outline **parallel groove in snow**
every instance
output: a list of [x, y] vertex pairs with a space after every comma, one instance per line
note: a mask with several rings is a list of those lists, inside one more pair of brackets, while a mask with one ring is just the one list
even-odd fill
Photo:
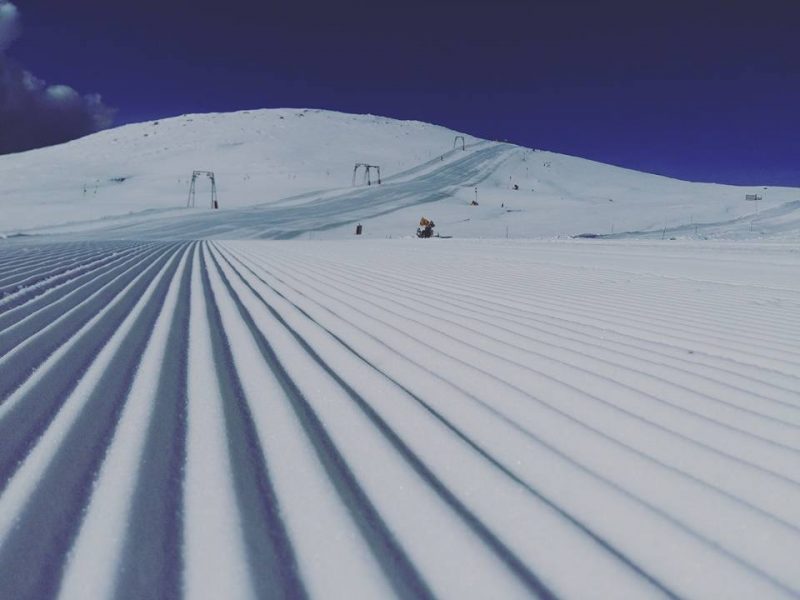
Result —
[[[648, 371], [666, 371], [671, 381], [687, 380], [694, 386], [698, 385], [698, 380], [689, 377], [696, 367], [683, 356], [672, 356], [656, 350], [648, 351], [654, 357], [649, 360], [642, 358], [643, 348], [635, 343], [618, 342], [628, 351], [618, 351], [606, 337], [610, 332], [601, 330], [601, 335], [592, 335], [574, 326], [566, 320], [555, 320], [550, 316], [526, 311], [522, 317], [514, 319], [512, 315], [502, 313], [495, 305], [490, 313], [488, 306], [477, 305], [454, 295], [457, 288], [449, 287], [447, 301], [414, 297], [406, 285], [400, 285], [395, 278], [389, 278], [380, 273], [368, 273], [358, 270], [373, 281], [380, 278], [382, 291], [391, 290], [393, 297], [413, 300], [416, 306], [437, 308], [449, 314], [463, 317], [474, 323], [486, 324], [495, 329], [513, 335], [522, 332], [529, 332], [537, 341], [543, 338], [547, 340], [547, 348], [550, 352], [555, 344], [560, 349], [578, 352], [588, 357], [592, 356], [605, 362], [611, 362], [610, 357], [620, 355], [624, 362], [615, 366], [630, 365], [634, 360], [637, 367], [653, 365]], [[696, 373], [700, 378], [726, 388], [723, 396], [713, 400], [727, 402], [727, 395], [738, 390], [721, 380], [713, 378], [713, 373]], [[800, 425], [800, 408], [793, 404], [772, 398], [763, 398], [796, 409], [792, 412]], [[342, 271], [335, 265], [327, 265], [326, 274]], [[725, 377], [733, 377], [734, 371], [725, 369]], [[748, 401], [752, 402], [753, 391], [749, 390]], [[675, 368], [669, 368], [668, 362], [676, 362]], [[352, 273], [347, 282], [353, 283]], [[600, 353], [588, 352], [596, 348]], [[715, 371], [723, 370], [719, 366]]]
[[[698, 259], [709, 272], [724, 264], [729, 278], [642, 270], [654, 251], [637, 247], [614, 267], [593, 261], [586, 245], [548, 247], [548, 260], [524, 245], [500, 247], [507, 261], [485, 257], [482, 244], [357, 244], [105, 241], [56, 244], [13, 242], [0, 247], [0, 597], [306, 597], [692, 597], [797, 597], [800, 590], [800, 321], [791, 307], [800, 305], [800, 290], [784, 277], [773, 286], [747, 282], [758, 263], [745, 261], [740, 280], [730, 275], [737, 262], [713, 253]], [[767, 267], [777, 273], [799, 267], [797, 257], [785, 253]], [[602, 246], [606, 263], [618, 249]]]
[[[381, 333], [379, 329], [378, 337], [388, 339], [393, 337], [396, 338], [398, 334], [403, 335], [396, 331], [393, 334]], [[458, 367], [452, 364], [443, 368], [444, 372], [457, 372]], [[329, 307], [332, 306], [330, 297], [325, 301], [325, 305]], [[437, 360], [434, 358], [427, 359], [428, 364], [432, 362], [435, 364]], [[366, 317], [366, 313], [362, 312], [358, 312], [362, 319]], [[359, 327], [352, 321], [348, 324], [354, 328]], [[474, 385], [480, 388], [481, 386], [477, 381]], [[324, 296], [326, 292], [319, 292], [320, 296]], [[413, 342], [412, 338], [409, 338], [408, 342]], [[330, 286], [326, 286], [326, 290], [330, 289]], [[469, 375], [465, 373], [465, 377], [469, 377]], [[694, 532], [689, 531], [695, 536]], [[734, 560], [739, 560], [734, 557], [733, 556]], [[465, 367], [468, 363], [464, 363]], [[720, 532], [724, 534], [724, 531]]]
[[[703, 483], [707, 485], [706, 482], [701, 482]], [[709, 474], [706, 474], [707, 477]], [[800, 505], [800, 502], [797, 503]], [[680, 472], [679, 470], [678, 472]], [[701, 479], [700, 481], [702, 481]], [[800, 500], [799, 498], [798, 500]]]
[[[631, 412], [624, 407], [619, 405], [619, 402], [613, 395], [609, 397], [611, 401], [605, 399], [601, 397], [595, 397], [591, 392], [584, 395], [585, 399], [590, 399], [594, 398], [595, 401], [610, 408], [616, 412], [631, 416], [635, 419], [645, 422], [659, 429], [664, 429], [670, 433], [676, 434], [682, 438], [691, 439], [700, 445], [705, 445], [695, 436], [688, 436], [684, 433], [669, 428], [665, 428], [661, 425], [643, 418], [640, 413], [642, 411]], [[782, 462], [790, 468], [797, 465], [796, 461], [787, 459]], [[732, 438], [734, 451], [742, 442], [742, 439]], [[720, 424], [713, 420], [707, 421], [707, 424], [718, 428]], [[321, 292], [322, 295], [329, 297], [330, 285], [325, 292]], [[712, 433], [719, 435], [725, 434], [727, 432], [718, 430]], [[358, 312], [358, 314], [367, 314], [362, 312]], [[764, 468], [753, 465], [757, 468]], [[555, 379], [557, 384], [559, 379]], [[567, 385], [566, 380], [563, 385]], [[665, 422], [670, 422], [667, 418]], [[764, 470], [769, 472], [769, 468]], [[765, 443], [770, 444], [769, 440]], [[469, 364], [468, 360], [465, 364]]]
[[[559, 515], [568, 519], [584, 533], [651, 583], [653, 583], [668, 595], [672, 595], [669, 590], [646, 573], [616, 549], [581, 523], [573, 519], [512, 473], [484, 451], [449, 422], [433, 408], [410, 390], [378, 369], [355, 350], [330, 330], [324, 328], [307, 313], [298, 307], [294, 306], [307, 318], [330, 334], [336, 341], [360, 359], [368, 367], [377, 371], [422, 406], [439, 420], [452, 432], [476, 451], [491, 464], [546, 504], [557, 511]], [[282, 298], [287, 299], [279, 292], [272, 287], [273, 292]], [[250, 271], [260, 281], [264, 282], [255, 272]]]
[[[164, 369], [160, 378], [150, 376], [167, 360], [171, 349], [178, 358], [182, 354], [173, 350], [178, 337], [188, 344], [188, 338], [179, 327], [168, 327], [173, 320], [180, 326], [180, 302], [189, 302], [188, 285], [192, 251], [184, 253], [149, 341], [120, 418], [117, 433], [112, 440], [107, 457], [98, 476], [97, 489], [87, 510], [86, 518], [72, 551], [61, 593], [63, 598], [109, 597], [113, 593], [116, 598], [126, 597], [133, 588], [150, 597], [158, 597], [160, 589], [177, 596], [181, 588], [173, 580], [180, 571], [174, 567], [178, 551], [177, 536], [171, 534], [178, 519], [164, 518], [163, 513], [176, 506], [172, 502], [155, 502], [154, 490], [162, 491], [166, 486], [160, 481], [151, 479], [136, 492], [137, 478], [130, 476], [141, 460], [150, 475], [156, 470], [168, 470], [178, 461], [170, 460], [169, 441], [160, 443], [148, 435], [147, 422], [168, 431], [175, 418], [169, 418], [185, 401], [186, 394], [174, 389], [166, 389], [159, 379], [173, 380], [174, 370]], [[146, 547], [148, 551], [136, 553], [133, 561], [123, 554], [124, 537], [111, 533], [126, 528], [129, 519], [136, 548]], [[137, 583], [123, 585], [114, 590], [116, 567], [122, 560], [128, 579]], [[135, 510], [151, 498], [146, 516]], [[185, 435], [170, 435], [174, 444], [179, 445]], [[156, 454], [143, 459], [143, 452]], [[181, 479], [173, 476], [173, 481], [179, 484]], [[152, 415], [157, 408], [160, 414]]]
[[[272, 314], [292, 335], [308, 354], [343, 390], [377, 429], [387, 438], [395, 450], [403, 457], [418, 476], [434, 489], [442, 501], [459, 516], [468, 527], [483, 540], [531, 591], [542, 597], [552, 597], [552, 592], [512, 554], [506, 546], [489, 531], [483, 523], [463, 505], [437, 477], [424, 464], [368, 403], [321, 360], [319, 356], [271, 307], [266, 305]], [[422, 583], [411, 589], [406, 587], [411, 575], [410, 566], [406, 572], [391, 576], [399, 594], [404, 595], [410, 594], [417, 597], [424, 593]], [[321, 425], [315, 425], [315, 437], [325, 437]], [[398, 554], [396, 554], [383, 564], [389, 565], [398, 560]], [[292, 394], [299, 398], [303, 395], [298, 389]], [[495, 586], [500, 584], [495, 580]], [[371, 513], [376, 509], [370, 508]], [[278, 369], [283, 370], [279, 365]]]
[[240, 379], [233, 361], [230, 341], [223, 325], [217, 298], [222, 295], [212, 291], [209, 273], [209, 258], [205, 249], [200, 256], [202, 288], [206, 303], [206, 314], [210, 329], [213, 357], [223, 403], [223, 410], [228, 442], [229, 465], [240, 516], [246, 526], [242, 528], [250, 566], [250, 575], [258, 598], [274, 593], [280, 596], [302, 598], [305, 594], [300, 580], [297, 575], [294, 556], [281, 519], [277, 501]]
[[286, 372], [269, 343], [264, 337], [256, 334], [257, 329], [249, 316], [244, 313], [240, 303], [236, 308], [244, 318], [248, 328], [256, 337], [256, 342], [264, 360], [274, 373], [286, 397], [291, 403], [329, 477], [353, 514], [353, 519], [376, 554], [382, 559], [380, 563], [386, 570], [387, 576], [397, 591], [404, 595], [424, 597], [429, 594], [426, 586], [386, 528], [379, 515], [362, 490], [335, 445], [297, 385]]
[[[129, 326], [117, 329], [110, 337], [125, 337], [117, 344], [106, 346], [100, 354], [108, 357], [103, 370], [95, 374], [97, 380], [92, 386], [78, 385], [76, 393], [82, 406], [64, 432], [57, 451], [46, 466], [40, 481], [25, 504], [13, 529], [3, 536], [0, 548], [0, 571], [16, 575], [3, 578], [0, 584], [0, 597], [51, 597], [59, 587], [65, 558], [80, 524], [80, 518], [92, 490], [93, 478], [113, 434], [117, 416], [121, 410], [141, 353], [175, 270], [176, 261], [157, 263], [158, 268], [150, 271], [150, 279], [142, 278], [128, 288], [129, 303], [122, 302], [116, 307]], [[22, 421], [24, 415], [5, 414], [1, 425]], [[36, 432], [27, 433], [29, 439], [19, 441], [30, 449]], [[55, 402], [67, 396], [63, 392], [53, 396]], [[23, 476], [28, 462], [23, 462], [18, 475]], [[97, 361], [87, 366], [87, 376], [91, 373]], [[23, 407], [34, 400], [24, 400], [16, 406]], [[115, 326], [118, 322], [113, 316], [107, 321]], [[48, 569], [42, 572], [41, 565], [49, 565]]]
[[[432, 315], [436, 319], [427, 323], [416, 322], [416, 319], [410, 319], [426, 329], [435, 330], [445, 336], [449, 335], [447, 331], [437, 327], [437, 322], [442, 323], [449, 323], [467, 330], [471, 333], [478, 333], [488, 339], [502, 343], [490, 333], [480, 332], [468, 324], [460, 323], [451, 320], [448, 316], [447, 312], [440, 310], [438, 315]], [[537, 354], [538, 359], [543, 360], [549, 360], [544, 354], [538, 353], [532, 350], [528, 350], [522, 347], [508, 343], [509, 346], [513, 346], [514, 350]], [[785, 439], [789, 440], [790, 446], [793, 442], [797, 442], [797, 431], [790, 428]], [[653, 379], [657, 379], [657, 384], [667, 388], [674, 387], [676, 385], [659, 377], [653, 377]], [[724, 401], [705, 396], [704, 400], [713, 405], [717, 405], [716, 408], [720, 405], [726, 405]], [[617, 383], [629, 387], [636, 384], [625, 385], [623, 377], [626, 373], [622, 373], [618, 370], [615, 375], [618, 379]], [[682, 393], [688, 396], [697, 396], [698, 394], [692, 390], [680, 385]], [[418, 313], [426, 316], [430, 314], [420, 310], [420, 303], [413, 304], [413, 309]], [[785, 425], [784, 421], [780, 419], [773, 419], [764, 415], [763, 418], [775, 422], [772, 424]], [[377, 293], [370, 296], [376, 296], [384, 300], [391, 298], [384, 294]], [[405, 308], [409, 305], [397, 301], [396, 292], [392, 297], [395, 299], [395, 303]], [[691, 413], [696, 412], [671, 403], [671, 405], [679, 410], [686, 410]], [[328, 287], [337, 289], [346, 293], [346, 290], [329, 283]], [[779, 434], [773, 430], [767, 433], [773, 439], [770, 441], [775, 441], [773, 437]], [[750, 413], [757, 414], [752, 411], [738, 407], [734, 407], [733, 410], [743, 411], [746, 410]], [[751, 427], [758, 422], [750, 418], [747, 425]], [[608, 363], [605, 359], [595, 357], [595, 361], [603, 363]], [[641, 379], [642, 371], [636, 370], [635, 372], [639, 379]], [[725, 417], [717, 412], [715, 420]], [[317, 271], [317, 277], [325, 277], [321, 272]], [[641, 390], [635, 390], [646, 396], [648, 394]], [[507, 358], [508, 362], [513, 362], [514, 358]], [[492, 328], [497, 325], [493, 323], [488, 323]], [[585, 366], [582, 370], [588, 375]], [[552, 347], [548, 347], [547, 350], [552, 352]], [[633, 371], [633, 369], [628, 368], [627, 371]]]

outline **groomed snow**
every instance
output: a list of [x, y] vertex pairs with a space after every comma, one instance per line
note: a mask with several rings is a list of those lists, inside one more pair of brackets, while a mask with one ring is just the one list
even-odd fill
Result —
[[670, 241], [360, 240], [346, 241], [60, 242], [5, 241], [0, 253], [0, 598], [90, 597], [375, 597], [786, 598], [800, 596], [800, 257], [794, 244]]

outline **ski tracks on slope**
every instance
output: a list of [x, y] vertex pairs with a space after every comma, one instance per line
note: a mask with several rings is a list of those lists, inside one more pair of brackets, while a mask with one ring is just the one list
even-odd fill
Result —
[[620, 290], [617, 271], [571, 269], [542, 263], [523, 251], [510, 265], [484, 259], [478, 245], [431, 245], [429, 253], [388, 244], [370, 257], [353, 244], [180, 243], [90, 242], [84, 243], [8, 245], [0, 258], [0, 598], [322, 597], [791, 597], [800, 594], [800, 322], [790, 311], [760, 304], [764, 289], [743, 287], [734, 299], [718, 283], [637, 276]]

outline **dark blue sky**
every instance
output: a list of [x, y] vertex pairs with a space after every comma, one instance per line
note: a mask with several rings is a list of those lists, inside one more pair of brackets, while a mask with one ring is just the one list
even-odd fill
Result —
[[441, 124], [487, 138], [501, 139], [691, 180], [800, 185], [800, 4], [799, 0], [639, 1], [565, 0], [406, 0], [402, 2], [222, 0], [112, 2], [108, 0], [17, 0], [25, 31], [7, 54], [48, 82], [69, 84], [81, 92], [100, 92], [106, 103], [118, 109], [118, 124], [184, 113], [266, 107], [315, 107], [417, 119]]

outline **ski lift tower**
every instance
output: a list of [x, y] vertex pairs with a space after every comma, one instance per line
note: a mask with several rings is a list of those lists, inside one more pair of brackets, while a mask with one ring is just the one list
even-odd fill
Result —
[[366, 185], [371, 186], [372, 184], [372, 180], [371, 173], [373, 169], [377, 172], [377, 184], [381, 185], [382, 181], [381, 180], [380, 166], [363, 163], [356, 163], [354, 167], [352, 179], [352, 185], [356, 186], [356, 178], [358, 170], [363, 167], [364, 171], [363, 180]]
[[464, 136], [460, 135], [456, 135], [454, 139], [453, 148], [454, 150], [457, 149], [458, 144], [459, 140], [461, 143], [461, 147], [462, 151], [465, 151], [465, 140]]
[[763, 199], [763, 197], [759, 195], [755, 194], [746, 194], [745, 196], [745, 200], [747, 201], [751, 201], [755, 202], [756, 210], [756, 214], [758, 215], [759, 213], [758, 202]]
[[188, 198], [187, 199], [187, 208], [194, 208], [196, 205], [196, 181], [198, 177], [206, 176], [211, 181], [211, 209], [218, 209], [218, 202], [215, 175], [213, 171], [199, 171], [195, 170], [192, 174]]

